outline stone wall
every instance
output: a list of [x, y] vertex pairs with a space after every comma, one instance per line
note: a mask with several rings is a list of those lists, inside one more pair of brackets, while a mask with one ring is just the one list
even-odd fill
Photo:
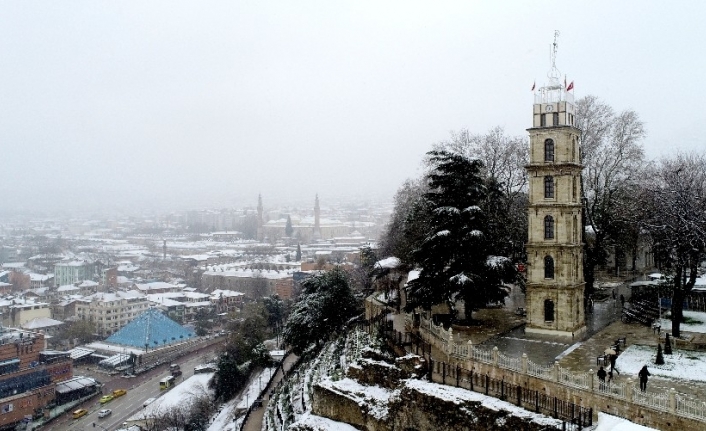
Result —
[[415, 379], [401, 380], [399, 377], [412, 374], [403, 368], [415, 370], [420, 358], [408, 355], [400, 361], [402, 367], [378, 360], [362, 358], [361, 363], [348, 371], [348, 375], [361, 378], [364, 382], [348, 379], [340, 381], [325, 380], [314, 386], [312, 412], [317, 415], [348, 424], [360, 429], [370, 431], [415, 430], [484, 431], [489, 429], [503, 431], [560, 429], [562, 422], [521, 409], [498, 400], [487, 403], [488, 398], [472, 392]]

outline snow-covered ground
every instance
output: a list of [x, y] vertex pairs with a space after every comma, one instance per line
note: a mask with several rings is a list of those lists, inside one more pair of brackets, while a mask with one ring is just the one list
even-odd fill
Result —
[[664, 365], [654, 365], [657, 349], [653, 347], [641, 345], [631, 345], [622, 353], [618, 357], [616, 366], [621, 375], [631, 376], [636, 381], [637, 375], [642, 366], [647, 365], [649, 372], [654, 376], [692, 380], [706, 382], [706, 352], [674, 350], [672, 355], [663, 355], [665, 361]]
[[184, 402], [198, 394], [209, 393], [208, 382], [214, 373], [205, 373], [203, 374], [195, 374], [162, 395], [156, 400], [127, 420], [130, 421], [138, 421], [155, 416], [159, 413], [170, 409], [174, 407], [183, 406]]
[[598, 420], [597, 425], [594, 431], [657, 431], [656, 429], [636, 424], [626, 419], [610, 415], [598, 411]]
[[[701, 322], [701, 323], [688, 324], [690, 323], [682, 323], [680, 326], [680, 330], [685, 332], [706, 333], [706, 312], [683, 311], [683, 316]], [[662, 318], [661, 321], [661, 330], [670, 332], [672, 327], [672, 320]]]
[[241, 394], [223, 405], [219, 412], [215, 417], [208, 429], [210, 431], [232, 431], [238, 429], [244, 417], [245, 411], [258, 397], [262, 388], [266, 387], [272, 374], [276, 372], [278, 368], [267, 368], [252, 375], [249, 385]]

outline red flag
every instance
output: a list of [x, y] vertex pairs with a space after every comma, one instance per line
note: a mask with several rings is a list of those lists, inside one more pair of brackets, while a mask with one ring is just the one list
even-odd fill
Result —
[[573, 89], [574, 87], [574, 81], [572, 81], [568, 86], [567, 88], [566, 86], [566, 91], [569, 91]]
[[536, 86], [536, 80], [533, 84], [532, 89], [531, 87], [531, 91], [534, 91]]

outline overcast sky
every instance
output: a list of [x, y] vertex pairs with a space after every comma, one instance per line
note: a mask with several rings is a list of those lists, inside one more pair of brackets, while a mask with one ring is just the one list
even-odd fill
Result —
[[676, 149], [706, 151], [702, 128], [706, 123], [704, 69], [704, 1], [621, 1], [484, 1], [434, 2], [340, 1], [88, 1], [61, 2], [7, 1], [0, 3], [0, 204], [7, 208], [165, 207], [254, 205], [260, 191], [267, 203], [312, 200], [317, 191], [324, 201], [335, 196], [391, 197], [404, 179], [418, 175], [420, 160], [433, 143], [447, 138], [451, 130], [466, 128], [479, 133], [501, 125], [509, 135], [524, 135], [531, 123], [532, 83], [544, 84], [549, 66], [549, 49], [555, 29], [560, 31], [557, 68], [575, 82], [575, 96], [596, 95], [618, 110], [635, 109], [647, 126], [647, 156], [654, 158]]

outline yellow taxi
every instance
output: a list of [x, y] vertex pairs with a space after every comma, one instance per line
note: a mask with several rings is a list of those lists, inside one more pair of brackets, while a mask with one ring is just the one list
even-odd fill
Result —
[[117, 389], [112, 392], [112, 396], [115, 398], [125, 395], [127, 392], [127, 390], [123, 389]]
[[72, 416], [73, 414], [73, 419], [77, 419], [88, 414], [88, 411], [85, 409], [79, 409], [74, 411], [73, 410]]
[[101, 396], [100, 400], [99, 400], [101, 404], [104, 404], [114, 399], [114, 396], [111, 394], [108, 395], [104, 395], [102, 398]]

